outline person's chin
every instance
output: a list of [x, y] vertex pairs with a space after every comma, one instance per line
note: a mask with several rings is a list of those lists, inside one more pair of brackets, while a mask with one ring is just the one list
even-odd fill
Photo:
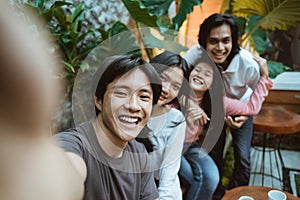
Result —
[[214, 62], [219, 65], [222, 65], [225, 61], [227, 59], [220, 59], [214, 58]]

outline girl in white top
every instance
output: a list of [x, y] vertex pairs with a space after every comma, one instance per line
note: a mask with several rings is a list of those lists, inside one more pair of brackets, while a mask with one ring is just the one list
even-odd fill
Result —
[[153, 164], [152, 168], [155, 172], [155, 177], [158, 183], [158, 190], [160, 199], [163, 200], [167, 199], [174, 200], [182, 199], [182, 195], [178, 175], [177, 176], [180, 166], [180, 162], [185, 134], [186, 125], [184, 115], [177, 109], [168, 105], [178, 104], [177, 98], [180, 98], [184, 92], [188, 92], [188, 82], [184, 80], [184, 70], [182, 70], [187, 68], [187, 62], [179, 55], [169, 51], [166, 51], [153, 58], [150, 62], [153, 65], [160, 75], [162, 82], [162, 92], [157, 104], [153, 108], [150, 120], [148, 121], [147, 126], [151, 131], [148, 137], [153, 147], [152, 152], [148, 152]]

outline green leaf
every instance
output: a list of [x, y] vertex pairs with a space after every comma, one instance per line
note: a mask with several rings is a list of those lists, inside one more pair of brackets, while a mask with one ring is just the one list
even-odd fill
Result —
[[43, 10], [44, 6], [44, 0], [35, 1], [37, 2], [37, 7], [41, 10]]
[[155, 27], [157, 26], [156, 22], [157, 18], [155, 15], [149, 13], [149, 10], [138, 0], [122, 0], [122, 1], [128, 10], [133, 19], [138, 23], [139, 22], [151, 27]]
[[283, 63], [272, 61], [267, 61], [269, 73], [269, 77], [272, 78], [276, 78], [276, 76], [286, 71], [291, 71], [291, 68], [282, 64]]
[[114, 35], [115, 35], [124, 31], [128, 31], [128, 29], [125, 24], [121, 23], [122, 22], [118, 22], [114, 23], [112, 27], [108, 30], [108, 36], [111, 37]]
[[234, 16], [236, 22], [238, 26], [238, 32], [239, 30], [238, 36], [239, 34], [239, 39], [244, 33], [245, 31], [246, 21], [247, 23], [246, 19], [239, 17]]
[[[258, 28], [250, 35], [252, 44], [255, 48], [256, 51], [260, 54], [264, 53], [266, 50], [268, 45], [267, 40], [268, 33], [267, 32], [262, 30], [259, 28]], [[253, 27], [255, 27], [257, 22], [258, 21], [263, 17], [261, 16], [256, 15], [254, 16], [250, 16], [248, 20], [248, 25], [245, 30], [246, 33], [252, 32], [250, 31], [253, 30]]]
[[221, 8], [220, 13], [225, 13], [229, 11], [230, 11], [230, 4], [231, 0], [223, 0], [223, 2]]
[[[51, 11], [54, 12], [50, 14], [52, 15], [57, 19], [60, 24], [61, 24], [65, 23], [66, 19], [66, 15], [64, 10], [60, 7], [57, 7]], [[48, 12], [50, 13], [50, 11]]]
[[71, 16], [72, 21], [74, 22], [78, 19], [76, 18], [81, 18], [78, 20], [82, 20], [83, 18], [83, 14], [84, 10], [83, 7], [83, 3], [80, 3], [75, 9]]
[[178, 13], [177, 14], [172, 20], [173, 22], [173, 29], [178, 31], [184, 21], [186, 20], [187, 14], [191, 13], [193, 10], [194, 6], [203, 4], [202, 3], [202, 0], [181, 0], [181, 1]]
[[94, 31], [98, 31], [101, 35], [103, 41], [104, 40], [108, 38], [108, 34], [107, 31], [101, 28], [99, 28]]
[[155, 14], [157, 16], [162, 16], [166, 14], [167, 14], [169, 8], [171, 3], [174, 1], [172, 0], [141, 0], [141, 2], [144, 6], [148, 8], [150, 13]]
[[148, 7], [149, 12], [152, 15], [156, 15], [157, 17], [156, 23], [159, 28], [160, 26], [160, 31], [163, 32], [164, 32], [170, 28], [171, 26], [171, 22], [172, 22], [168, 15], [168, 10], [173, 0], [141, 0], [141, 2], [147, 9]]
[[140, 49], [139, 45], [136, 40], [135, 35], [130, 31], [132, 30], [128, 30], [126, 26], [120, 22], [116, 22], [108, 31], [108, 35], [111, 36], [106, 40], [103, 41], [88, 55], [93, 57], [93, 56], [99, 60], [102, 60], [111, 55], [124, 54], [132, 53], [140, 55]]
[[268, 42], [267, 40], [268, 34], [267, 32], [260, 29], [257, 29], [251, 36], [251, 38], [254, 44], [255, 49], [259, 54], [263, 54], [266, 50], [268, 46]]
[[72, 72], [75, 73], [75, 70], [73, 66], [71, 66], [73, 65], [65, 61], [62, 61], [64, 65], [65, 65], [67, 70]]
[[257, 21], [258, 26], [265, 30], [286, 30], [297, 25], [300, 21], [300, 4], [299, 0], [242, 0], [244, 1], [238, 0], [233, 0], [233, 5], [232, 13], [237, 16], [247, 18], [253, 15], [260, 15], [264, 17], [259, 21]]
[[169, 38], [173, 38], [173, 35], [168, 35], [165, 33], [162, 35], [164, 36], [163, 39], [160, 39], [156, 37], [151, 33], [149, 29], [143, 29], [143, 35], [145, 35], [144, 40], [144, 46], [147, 48], [155, 48], [164, 49], [179, 53], [185, 51], [187, 51], [188, 48], [178, 43], [171, 39], [167, 39]]
[[64, 37], [61, 37], [62, 42], [66, 44], [72, 42], [72, 39]]
[[69, 6], [74, 4], [68, 2], [62, 1], [55, 1], [53, 5], [52, 3], [52, 7], [51, 5], [50, 9], [54, 9], [58, 7], [65, 6]]

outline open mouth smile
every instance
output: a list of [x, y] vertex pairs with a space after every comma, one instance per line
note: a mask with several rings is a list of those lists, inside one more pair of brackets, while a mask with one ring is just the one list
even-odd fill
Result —
[[222, 53], [218, 52], [213, 52], [213, 56], [217, 58], [222, 58], [227, 55], [227, 52], [220, 52]]
[[166, 96], [162, 95], [160, 95], [159, 99], [162, 100], [166, 100], [168, 98]]
[[204, 83], [204, 81], [203, 80], [198, 78], [195, 78], [192, 80], [198, 84], [203, 85]]
[[117, 118], [122, 122], [130, 124], [138, 124], [142, 119], [139, 117], [134, 117], [122, 115]]

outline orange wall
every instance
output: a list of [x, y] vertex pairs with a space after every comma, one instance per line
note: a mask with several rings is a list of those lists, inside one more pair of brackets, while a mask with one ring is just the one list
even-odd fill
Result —
[[187, 19], [185, 29], [181, 31], [180, 29], [181, 33], [187, 36], [187, 40], [185, 41], [185, 45], [189, 47], [190, 47], [195, 44], [197, 44], [199, 28], [204, 19], [208, 17], [210, 15], [214, 13], [218, 13], [220, 12], [223, 0], [203, 0], [203, 3], [199, 6], [195, 6], [193, 12], [189, 14]]

